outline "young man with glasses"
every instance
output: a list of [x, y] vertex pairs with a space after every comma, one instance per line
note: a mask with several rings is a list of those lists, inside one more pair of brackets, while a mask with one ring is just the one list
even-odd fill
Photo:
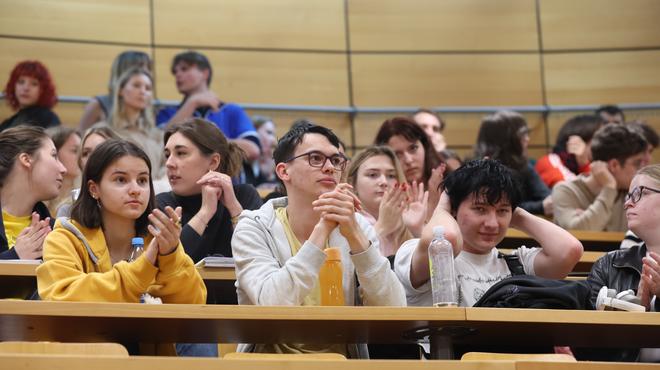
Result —
[[554, 208], [554, 222], [566, 229], [574, 229], [600, 231], [627, 231], [627, 226], [624, 210], [624, 202], [625, 194], [636, 172], [644, 165], [647, 143], [640, 133], [624, 125], [608, 124], [599, 129], [594, 135], [591, 142], [592, 161], [590, 175], [581, 175], [572, 180], [559, 183], [554, 187], [552, 193]]
[[[259, 210], [243, 212], [233, 233], [232, 248], [236, 267], [238, 304], [267, 305], [320, 305], [320, 292], [318, 288], [319, 272], [326, 259], [325, 247], [338, 247], [341, 251], [345, 305], [405, 306], [405, 296], [403, 288], [390, 268], [389, 261], [379, 253], [379, 238], [367, 220], [355, 212], [360, 205], [349, 184], [340, 183], [342, 173], [346, 168], [347, 158], [340, 152], [338, 139], [331, 130], [309, 123], [296, 125], [280, 139], [274, 153], [277, 176], [286, 189], [287, 197], [273, 199], [264, 204]], [[366, 357], [366, 346], [339, 344], [314, 345], [282, 343], [243, 345], [238, 349], [243, 351], [283, 353], [334, 352], [355, 358]]]

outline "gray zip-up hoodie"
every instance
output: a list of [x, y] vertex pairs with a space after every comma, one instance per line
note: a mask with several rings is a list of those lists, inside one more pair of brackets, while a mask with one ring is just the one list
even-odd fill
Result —
[[[292, 256], [290, 247], [283, 226], [275, 216], [275, 209], [287, 206], [287, 197], [270, 200], [257, 210], [243, 212], [235, 229], [232, 240], [232, 251], [236, 266], [236, 285], [239, 304], [262, 305], [301, 305], [316, 283], [320, 269], [326, 258], [322, 250], [309, 241], [305, 241], [296, 255]], [[365, 218], [356, 213], [357, 222], [371, 243], [367, 250], [358, 254], [351, 254], [348, 242], [341, 234], [337, 228], [330, 234], [329, 245], [340, 248], [342, 254], [343, 284], [346, 305], [389, 306], [406, 306], [406, 299], [403, 287], [390, 267], [390, 263], [379, 251], [379, 239], [373, 228]], [[359, 350], [356, 357], [367, 357], [366, 351]], [[241, 346], [238, 350], [249, 351], [249, 347]]]

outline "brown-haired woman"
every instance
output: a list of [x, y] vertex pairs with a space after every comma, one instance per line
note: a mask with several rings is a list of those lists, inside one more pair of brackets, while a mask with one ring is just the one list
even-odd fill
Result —
[[167, 129], [164, 139], [167, 175], [172, 191], [159, 194], [157, 198], [160, 207], [170, 206], [174, 207], [181, 206], [183, 210], [182, 219], [183, 228], [181, 236], [182, 243], [186, 251], [196, 263], [208, 255], [231, 256], [231, 240], [234, 225], [243, 209], [257, 209], [262, 205], [261, 199], [252, 185], [233, 185], [231, 178], [240, 172], [244, 153], [235, 143], [230, 143], [218, 128], [212, 123], [202, 119], [194, 118]]
[[66, 169], [58, 159], [54, 143], [44, 132], [42, 128], [29, 126], [20, 126], [3, 131], [0, 135], [0, 192], [0, 206], [2, 210], [2, 217], [0, 221], [0, 259], [41, 259], [44, 239], [51, 229], [50, 216], [47, 208], [43, 202], [58, 196]]
[[427, 219], [431, 216], [440, 198], [440, 189], [445, 171], [445, 167], [426, 134], [412, 119], [404, 117], [396, 117], [387, 120], [382, 124], [375, 138], [375, 145], [385, 145], [391, 148], [399, 159], [407, 181], [410, 185], [414, 180], [418, 183], [423, 183], [429, 194], [428, 214]]

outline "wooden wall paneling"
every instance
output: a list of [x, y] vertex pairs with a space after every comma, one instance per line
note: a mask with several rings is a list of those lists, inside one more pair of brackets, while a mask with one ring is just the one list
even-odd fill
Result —
[[[228, 101], [270, 104], [348, 106], [348, 79], [346, 71], [346, 56], [339, 54], [281, 52], [199, 50], [208, 57], [213, 67], [212, 90], [218, 94], [220, 98]], [[170, 64], [174, 55], [181, 51], [174, 49], [157, 49], [155, 54], [157, 81], [156, 87], [160, 99], [182, 99], [176, 90], [174, 77], [170, 74]]]
[[154, 3], [155, 42], [159, 45], [187, 45], [192, 48], [203, 46], [208, 47], [273, 48], [315, 49], [345, 50], [346, 41], [345, 37], [344, 4], [343, 0], [286, 0], [280, 1], [258, 0], [251, 1], [229, 0], [220, 2], [212, 0], [194, 0], [183, 3], [177, 0], [161, 0]]
[[124, 43], [134, 43], [148, 45], [150, 41], [150, 27], [149, 0], [59, 0], [55, 1], [41, 0], [2, 0], [0, 4], [0, 34], [4, 35], [51, 38]]
[[477, 0], [412, 0], [408, 1], [388, 0], [363, 0], [349, 2], [349, 13], [351, 48], [358, 51], [379, 50], [470, 50], [538, 50], [538, 40], [536, 23], [535, 0], [508, 0], [492, 2]]
[[359, 106], [453, 106], [538, 105], [542, 104], [539, 61], [537, 55], [518, 54], [446, 55], [352, 55], [352, 62], [354, 103]]
[[660, 65], [660, 50], [656, 51], [630, 51], [545, 54], [544, 58], [547, 98], [549, 105], [578, 105], [614, 103], [657, 103], [660, 99], [660, 75], [657, 70]]
[[580, 1], [564, 0], [541, 0], [540, 8], [543, 43], [544, 49], [569, 49], [574, 50], [649, 47], [660, 47], [660, 24], [657, 20], [660, 10], [660, 2], [653, 0], [584, 0]]
[[[4, 51], [0, 55], [0, 75], [5, 80], [17, 62], [29, 59], [37, 59], [44, 63], [49, 70], [55, 82], [58, 95], [79, 96], [92, 96], [107, 93], [107, 86], [110, 74], [110, 68], [113, 60], [120, 52], [130, 49], [122, 46], [67, 42], [21, 40], [0, 38], [0, 50]], [[149, 48], [129, 48], [133, 50], [140, 50], [149, 53]]]

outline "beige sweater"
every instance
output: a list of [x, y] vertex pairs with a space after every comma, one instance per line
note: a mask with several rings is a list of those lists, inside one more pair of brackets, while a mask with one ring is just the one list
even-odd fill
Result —
[[609, 188], [603, 188], [599, 193], [595, 194], [587, 187], [584, 175], [573, 180], [559, 183], [553, 188], [552, 194], [554, 213], [554, 222], [566, 229], [573, 229], [599, 231], [627, 231], [627, 224], [624, 209], [625, 193]]

